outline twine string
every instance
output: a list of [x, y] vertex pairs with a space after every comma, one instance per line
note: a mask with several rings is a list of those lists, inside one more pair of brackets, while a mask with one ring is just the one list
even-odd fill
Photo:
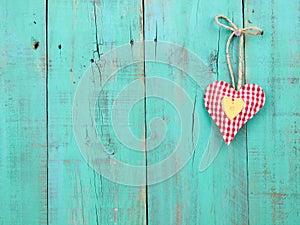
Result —
[[[231, 78], [232, 82], [232, 86], [235, 90], [235, 82], [233, 70], [231, 64], [230, 56], [229, 51], [230, 43], [234, 36], [238, 36], [240, 37], [239, 48], [239, 54], [238, 75], [238, 81], [237, 90], [241, 89], [243, 77], [243, 56], [244, 36], [246, 34], [255, 36], [258, 35], [262, 35], [263, 33], [262, 29], [258, 28], [260, 27], [255, 27], [239, 28], [227, 17], [223, 15], [217, 15], [215, 18], [216, 23], [220, 26], [232, 31], [232, 32], [227, 41], [226, 46], [226, 55], [227, 63]], [[224, 24], [219, 21], [220, 18], [225, 20], [232, 26], [229, 26]]]

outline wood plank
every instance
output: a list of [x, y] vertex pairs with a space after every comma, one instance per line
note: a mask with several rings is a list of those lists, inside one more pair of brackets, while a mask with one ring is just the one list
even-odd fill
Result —
[[265, 2], [253, 0], [249, 0], [245, 6], [245, 21], [248, 27], [254, 24], [263, 28], [265, 34], [259, 38], [248, 37], [246, 48], [247, 72], [250, 82], [258, 83], [266, 91], [266, 104], [259, 114], [248, 123], [249, 173], [249, 211], [251, 224], [298, 224], [300, 220], [300, 197], [299, 186], [300, 182], [299, 157], [299, 122], [300, 101], [298, 96], [300, 84], [299, 79], [299, 53], [300, 49], [299, 1], [293, 0], [288, 2], [280, 1]]
[[45, 3], [31, 0], [25, 2], [21, 1], [17, 4], [13, 1], [0, 0], [0, 35], [1, 39], [0, 44], [0, 91], [1, 95], [0, 102], [0, 166], [0, 224], [47, 224], [47, 160], [46, 137], [46, 103], [45, 98], [46, 94], [45, 83], [46, 85], [45, 73], [46, 69], [45, 48], [46, 44], [45, 39]]
[[[49, 2], [49, 145], [49, 224], [146, 224], [146, 200], [145, 183], [137, 187], [126, 186], [126, 177], [135, 179], [134, 174], [128, 174], [124, 177], [120, 171], [113, 175], [117, 179], [125, 179], [124, 185], [109, 180], [110, 175], [106, 173], [106, 178], [99, 174], [99, 168], [109, 172], [115, 166], [111, 164], [105, 164], [109, 159], [114, 158], [132, 165], [145, 166], [144, 136], [144, 105], [142, 101], [134, 108], [129, 121], [124, 125], [129, 126], [136, 136], [142, 140], [141, 151], [137, 153], [122, 144], [112, 126], [111, 112], [114, 101], [123, 88], [131, 82], [136, 81], [140, 82], [139, 87], [143, 93], [143, 81], [144, 73], [143, 64], [125, 66], [125, 64], [130, 62], [130, 52], [119, 52], [128, 55], [128, 61], [122, 62], [118, 53], [111, 59], [113, 64], [116, 68], [124, 63], [124, 68], [119, 71], [106, 83], [99, 96], [95, 109], [82, 107], [82, 110], [89, 110], [90, 115], [95, 114], [95, 122], [100, 140], [108, 151], [103, 160], [99, 162], [98, 173], [90, 166], [95, 159], [84, 158], [77, 145], [73, 131], [72, 116], [73, 99], [76, 93], [76, 89], [86, 77], [85, 71], [92, 66], [95, 82], [104, 82], [108, 74], [99, 74], [98, 66], [102, 72], [111, 64], [103, 54], [125, 44], [130, 45], [131, 38], [135, 42], [143, 40], [143, 14], [140, 0], [128, 1], [96, 1], [66, 1], [54, 0]], [[125, 98], [129, 102], [136, 97], [134, 93]], [[92, 133], [86, 133], [86, 141], [90, 138], [93, 143]], [[144, 48], [135, 51], [142, 53]], [[121, 112], [125, 112], [125, 108], [120, 108]], [[91, 129], [83, 127], [83, 131]], [[126, 113], [124, 119], [121, 123], [125, 122]], [[145, 169], [140, 173], [146, 173]], [[98, 158], [97, 154], [92, 156]]]
[[[201, 71], [196, 71], [196, 74], [186, 74], [173, 67], [150, 62], [146, 66], [146, 78], [150, 77], [159, 76], [170, 80], [178, 85], [187, 93], [194, 104], [194, 110], [185, 106], [184, 91], [179, 92], [174, 88], [168, 90], [182, 103], [175, 109], [166, 98], [162, 100], [147, 98], [147, 125], [151, 119], [157, 116], [161, 116], [167, 124], [167, 132], [166, 137], [160, 145], [152, 151], [147, 149], [147, 165], [161, 161], [174, 152], [175, 147], [181, 136], [189, 139], [184, 144], [187, 155], [193, 148], [196, 143], [195, 153], [185, 167], [178, 173], [167, 180], [148, 187], [148, 224], [248, 224], [247, 175], [246, 131], [242, 129], [228, 148], [224, 143], [216, 159], [208, 169], [201, 173], [199, 171], [199, 163], [210, 138], [210, 130], [212, 126], [212, 120], [204, 109], [203, 98], [203, 89], [208, 85], [208, 81], [197, 84], [192, 79], [202, 79]], [[170, 0], [166, 1], [150, 0], [145, 2], [145, 35], [147, 40], [153, 40], [157, 36], [158, 47], [160, 40], [178, 44], [198, 55], [213, 72], [213, 79], [218, 79], [230, 82], [225, 56], [225, 45], [230, 32], [217, 26], [214, 21], [214, 17], [218, 14], [223, 14], [234, 20], [238, 25], [242, 25], [242, 7], [241, 2], [233, 1], [180, 1]], [[197, 129], [180, 130], [180, 120], [176, 111], [189, 115], [183, 122], [190, 125], [184, 127], [193, 126], [197, 118], [194, 111], [198, 111], [199, 125], [199, 140], [194, 143], [197, 138]], [[176, 168], [181, 159], [177, 158], [167, 166], [161, 168], [159, 173], [163, 176], [165, 172]], [[238, 42], [235, 40], [231, 52], [235, 59]], [[146, 84], [146, 93], [154, 88]], [[188, 68], [190, 62], [187, 56], [185, 62]], [[173, 53], [174, 54], [184, 54], [185, 51]], [[172, 51], [164, 53], [172, 56]], [[148, 174], [148, 178], [153, 176], [157, 174]], [[236, 69], [236, 59], [234, 63]]]

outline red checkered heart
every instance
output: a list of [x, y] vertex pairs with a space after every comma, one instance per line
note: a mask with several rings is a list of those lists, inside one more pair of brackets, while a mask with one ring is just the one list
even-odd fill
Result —
[[[265, 102], [265, 94], [262, 88], [257, 85], [253, 84], [247, 84], [241, 87], [239, 91], [237, 91], [231, 87], [228, 83], [221, 81], [217, 81], [210, 84], [206, 90], [204, 96], [204, 100], [205, 106], [209, 113], [212, 118], [219, 128], [226, 143], [229, 145], [241, 127], [255, 115], [263, 106]], [[229, 98], [231, 101], [227, 102]]]

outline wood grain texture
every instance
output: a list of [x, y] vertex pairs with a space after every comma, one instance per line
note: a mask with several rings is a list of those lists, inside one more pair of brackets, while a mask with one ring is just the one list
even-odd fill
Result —
[[[73, 224], [104, 225], [108, 224], [133, 225], [233, 224], [260, 225], [264, 224], [297, 225], [300, 220], [299, 116], [300, 26], [299, 0], [246, 1], [166, 0], [78, 0], [18, 1], [0, 0], [0, 221], [0, 225], [30, 224], [47, 224], [60, 225]], [[213, 163], [205, 171], [199, 172], [199, 164], [207, 146], [213, 122], [205, 110], [203, 100], [204, 86], [210, 82], [196, 83], [200, 81], [203, 74], [190, 70], [190, 60], [185, 54], [188, 50], [198, 56], [208, 67], [208, 80], [221, 80], [231, 82], [226, 62], [225, 45], [231, 32], [216, 25], [213, 18], [218, 14], [224, 14], [239, 26], [260, 26], [264, 31], [264, 35], [257, 37], [247, 36], [245, 40], [245, 68], [247, 82], [259, 84], [266, 92], [266, 103], [263, 109], [241, 129], [229, 147], [224, 143]], [[146, 178], [146, 183], [136, 187], [111, 181], [109, 175], [96, 171], [81, 153], [73, 129], [73, 100], [86, 71], [92, 66], [93, 76], [102, 84], [104, 75], [98, 73], [109, 66], [105, 53], [115, 53], [112, 66], [117, 70], [105, 84], [95, 105], [95, 113], [89, 108], [84, 109], [95, 115], [96, 132], [107, 151], [107, 158], [114, 158], [133, 166], [143, 166], [139, 174]], [[146, 60], [153, 52], [158, 52], [162, 42], [183, 47], [181, 52], [166, 51], [162, 54], [171, 61], [177, 53], [185, 71], [157, 60], [150, 62], [134, 62], [134, 53]], [[180, 155], [168, 164], [154, 171], [149, 168], [156, 163], [166, 161], [181, 140], [181, 136], [189, 140], [181, 145], [188, 155], [195, 148], [189, 161], [177, 174], [175, 170], [181, 163]], [[122, 116], [114, 128], [112, 122], [113, 106], [120, 93], [133, 82], [136, 88], [127, 92], [117, 110]], [[234, 71], [238, 70], [238, 39], [234, 38], [230, 51]], [[115, 175], [130, 180], [140, 179], [133, 169], [133, 173]], [[174, 174], [158, 183], [152, 184], [156, 177], [163, 178], [170, 170]], [[119, 138], [117, 129], [129, 128], [124, 136], [126, 140]], [[129, 46], [128, 51], [111, 51], [125, 44]], [[115, 165], [103, 163], [100, 167], [110, 170]], [[167, 97], [160, 98], [150, 95], [164, 92]], [[137, 95], [146, 97], [133, 104]], [[170, 103], [170, 95], [176, 99], [177, 105]], [[172, 88], [168, 87], [161, 81], [170, 81]], [[150, 44], [139, 44], [144, 40], [148, 40]], [[123, 103], [133, 106], [129, 110]], [[191, 101], [192, 109], [188, 106], [187, 101]], [[86, 141], [91, 140], [86, 132]], [[162, 135], [166, 128], [166, 136]]]
[[[98, 61], [102, 54], [123, 44], [129, 44], [131, 39], [137, 41], [142, 40], [143, 36], [141, 30], [143, 18], [140, 1], [65, 1], [49, 1], [49, 134], [49, 224], [129, 224], [145, 224], [146, 220], [145, 201], [146, 197], [145, 186], [137, 187], [132, 187], [114, 183], [100, 176], [83, 158], [76, 144], [73, 132], [72, 115], [73, 99], [79, 82], [87, 68], [96, 63], [100, 66], [105, 66], [104, 62]], [[118, 142], [112, 128], [110, 114], [113, 101], [123, 86], [135, 79], [143, 79], [143, 65], [133, 67], [129, 67], [117, 73], [104, 88], [97, 104], [97, 115], [96, 120], [99, 133], [103, 142], [108, 149], [109, 153], [107, 157], [111, 155], [121, 160], [136, 164], [145, 164], [145, 154], [134, 155]], [[144, 115], [143, 110], [135, 114], [137, 123], [133, 123], [131, 129], [135, 131], [139, 136], [144, 137]], [[99, 74], [95, 70], [95, 77], [99, 78]], [[118, 63], [118, 56], [116, 55], [115, 63]]]
[[47, 224], [47, 158], [46, 135], [46, 88], [45, 69], [46, 65], [45, 50], [45, 3], [32, 0], [16, 4], [12, 1], [0, 0], [0, 7], [0, 92], [1, 96], [0, 101], [0, 225], [13, 224]]
[[247, 27], [257, 23], [265, 31], [263, 36], [259, 38], [246, 38], [246, 65], [249, 82], [254, 82], [262, 86], [266, 93], [266, 105], [258, 115], [249, 122], [247, 136], [249, 152], [249, 212], [250, 224], [298, 224], [300, 220], [300, 199], [299, 186], [300, 182], [299, 153], [299, 119], [300, 103], [298, 95], [300, 86], [299, 53], [300, 26], [299, 19], [300, 14], [299, 9], [300, 2], [296, 0], [287, 3], [283, 1], [272, 1], [271, 3], [249, 0], [245, 6], [245, 20]]
[[[215, 162], [203, 173], [199, 173], [199, 162], [208, 142], [212, 121], [208, 114], [204, 109], [203, 98], [203, 90], [196, 84], [192, 82], [190, 76], [174, 69], [169, 67], [165, 68], [146, 64], [146, 77], [157, 75], [162, 76], [179, 84], [191, 97], [199, 114], [200, 126], [199, 142], [193, 156], [184, 169], [167, 181], [148, 187], [149, 224], [248, 224], [247, 169], [247, 157], [245, 137], [245, 130], [241, 130], [229, 147], [223, 146]], [[145, 29], [146, 39], [153, 39], [157, 33], [158, 42], [162, 40], [181, 45], [198, 55], [212, 70], [215, 79], [230, 81], [225, 56], [225, 45], [230, 32], [217, 26], [214, 21], [215, 15], [222, 13], [229, 16], [238, 25], [242, 25], [242, 2], [224, 1], [176, 1], [170, 0], [166, 1], [150, 0], [145, 3]], [[147, 119], [156, 116], [158, 108], [162, 108], [161, 113], [169, 122], [167, 138], [164, 143], [152, 153], [147, 154], [147, 162], [163, 160], [174, 149], [175, 144], [180, 140], [180, 124], [173, 125], [177, 113], [166, 103], [161, 107], [159, 101], [151, 101], [147, 99]], [[231, 50], [234, 59], [237, 55], [237, 45], [236, 41]], [[193, 137], [185, 147], [187, 152], [193, 147]], [[191, 136], [195, 135], [192, 129], [181, 134]], [[192, 124], [194, 111], [190, 111], [190, 119], [186, 121]], [[170, 91], [180, 99], [181, 95], [174, 90]], [[176, 111], [183, 111], [188, 109], [181, 107]], [[162, 171], [170, 169], [162, 168]], [[176, 160], [172, 163], [176, 165]], [[236, 59], [233, 64], [236, 65]]]

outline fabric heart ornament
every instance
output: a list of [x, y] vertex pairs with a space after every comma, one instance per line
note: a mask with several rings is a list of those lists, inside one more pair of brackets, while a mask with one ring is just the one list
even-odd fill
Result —
[[[254, 35], [262, 35], [263, 31], [257, 27], [239, 28], [227, 17], [223, 15], [218, 15], [214, 18], [217, 24], [227, 29], [232, 31], [232, 32], [227, 41], [226, 48], [226, 59], [232, 82], [232, 86], [223, 81], [216, 81], [209, 85], [205, 92], [204, 99], [205, 106], [212, 118], [219, 128], [224, 139], [227, 145], [229, 145], [241, 127], [255, 115], [263, 106], [265, 102], [265, 94], [262, 88], [255, 84], [247, 84], [242, 86], [243, 81], [248, 79], [243, 79], [244, 75], [243, 70], [244, 65], [243, 60], [244, 36], [245, 34]], [[235, 36], [240, 38], [239, 50], [238, 77], [237, 88], [235, 91], [235, 78], [231, 64], [229, 50], [229, 48], [231, 41]], [[228, 24], [224, 24], [218, 20], [221, 19], [226, 20]]]
[[223, 81], [217, 81], [210, 84], [206, 90], [204, 96], [204, 100], [205, 106], [208, 112], [216, 124], [218, 126], [227, 145], [229, 145], [234, 138], [237, 133], [244, 124], [248, 121], [264, 106], [265, 100], [265, 94], [262, 88], [255, 84], [247, 84], [243, 86], [237, 91], [233, 88], [227, 83]]

